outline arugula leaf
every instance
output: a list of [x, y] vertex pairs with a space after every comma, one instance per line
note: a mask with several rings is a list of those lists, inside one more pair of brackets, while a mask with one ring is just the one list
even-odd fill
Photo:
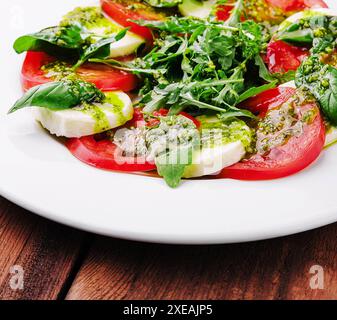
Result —
[[255, 64], [259, 69], [259, 77], [268, 82], [273, 82], [277, 81], [277, 83], [281, 83], [280, 84], [295, 80], [295, 77], [296, 71], [292, 70], [287, 71], [289, 72], [283, 73], [270, 73], [261, 56], [256, 54], [255, 59]]
[[242, 0], [237, 0], [230, 16], [225, 23], [226, 24], [230, 26], [235, 26], [240, 22], [241, 18], [244, 8], [244, 1]]
[[[140, 102], [146, 112], [152, 112], [162, 107], [173, 108], [172, 112], [191, 107], [211, 110], [217, 113], [233, 113], [242, 116], [255, 117], [248, 111], [235, 108], [240, 100], [240, 96], [251, 87], [259, 87], [264, 79], [259, 77], [246, 81], [250, 73], [253, 73], [252, 62], [264, 49], [269, 39], [264, 27], [252, 21], [240, 22], [234, 26], [226, 25], [222, 22], [185, 17], [170, 17], [163, 21], [142, 21], [138, 23], [158, 31], [159, 36], [152, 51], [142, 58], [138, 58], [135, 62], [126, 64], [110, 61], [114, 65], [123, 70], [130, 71], [143, 76], [144, 84], [140, 93], [143, 97]], [[261, 70], [264, 66], [269, 82], [275, 83], [275, 79], [269, 73], [261, 57]], [[241, 6], [237, 4], [237, 11]]]
[[20, 54], [27, 51], [43, 51], [50, 52], [61, 51], [60, 48], [64, 51], [70, 52], [72, 55], [78, 51], [83, 45], [83, 40], [81, 36], [81, 29], [77, 26], [66, 27], [52, 27], [44, 29], [39, 32], [32, 34], [26, 35], [18, 38], [15, 42], [13, 47], [16, 52]]
[[169, 8], [174, 7], [182, 3], [184, 1], [182, 0], [143, 0], [147, 3], [153, 7], [160, 8]]
[[159, 175], [163, 177], [168, 185], [172, 188], [178, 187], [184, 174], [186, 167], [192, 163], [193, 147], [181, 147], [176, 149], [172, 150], [165, 154], [158, 156], [155, 161], [158, 172]]
[[34, 87], [25, 93], [23, 97], [19, 99], [9, 111], [8, 113], [12, 113], [20, 109], [27, 107], [40, 107], [52, 110], [60, 110], [72, 108], [84, 102], [92, 103], [93, 102], [101, 102], [105, 97], [103, 93], [96, 88], [93, 84], [78, 80], [63, 80], [65, 81], [53, 82]]
[[263, 92], [267, 90], [272, 89], [276, 87], [278, 81], [276, 81], [257, 87], [252, 87], [250, 88], [240, 95], [238, 99], [238, 103], [240, 103], [246, 100]]
[[296, 86], [306, 89], [310, 95], [313, 95], [319, 103], [323, 112], [333, 125], [337, 125], [337, 69], [333, 66], [322, 63], [317, 56], [312, 56], [303, 62], [296, 75]]
[[189, 33], [193, 32], [198, 29], [203, 23], [205, 27], [205, 21], [196, 18], [190, 17], [181, 17], [173, 16], [168, 19], [162, 20], [156, 20], [152, 21], [146, 20], [130, 20], [135, 23], [141, 26], [145, 26], [156, 30], [170, 32], [168, 33], [174, 34], [185, 33]]
[[122, 30], [118, 33], [118, 34], [112, 37], [106, 38], [101, 39], [85, 48], [81, 54], [79, 61], [77, 62], [73, 68], [76, 69], [91, 58], [105, 58], [109, 56], [110, 52], [110, 48], [111, 44], [120, 40], [125, 37], [126, 34], [129, 29], [130, 28], [126, 28]]
[[269, 71], [261, 56], [262, 55], [255, 55], [255, 64], [259, 69], [259, 77], [268, 82], [273, 82], [275, 79], [271, 73]]

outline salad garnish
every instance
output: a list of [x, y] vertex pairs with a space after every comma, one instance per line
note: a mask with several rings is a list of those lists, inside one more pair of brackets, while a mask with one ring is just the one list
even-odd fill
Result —
[[277, 0], [100, 0], [100, 6], [80, 7], [69, 12], [58, 24], [18, 38], [13, 45], [17, 54], [26, 53], [22, 74], [24, 94], [10, 109], [9, 113], [28, 108], [33, 110], [37, 121], [52, 134], [67, 138], [66, 145], [72, 154], [83, 162], [101, 169], [129, 172], [145, 172], [161, 176], [171, 188], [177, 188], [183, 179], [206, 177], [248, 180], [261, 180], [285, 177], [303, 170], [318, 158], [326, 145], [332, 145], [336, 139], [337, 111], [337, 15], [321, 0], [291, 0], [286, 2]]

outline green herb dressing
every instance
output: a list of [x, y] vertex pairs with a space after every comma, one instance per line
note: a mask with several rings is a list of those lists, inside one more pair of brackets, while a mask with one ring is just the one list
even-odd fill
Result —
[[64, 16], [62, 22], [61, 20], [60, 26], [67, 27], [75, 25], [86, 28], [89, 31], [93, 31], [97, 32], [101, 35], [109, 36], [117, 33], [123, 29], [121, 28], [107, 19], [102, 13], [101, 9], [98, 7], [78, 7]]
[[[321, 12], [319, 12], [312, 10], [306, 10], [301, 12], [301, 16], [298, 20], [298, 22], [306, 20], [310, 18], [315, 17], [324, 16], [325, 14]], [[288, 19], [287, 19], [281, 23], [278, 29], [278, 32], [280, 32], [284, 31], [291, 26], [291, 25], [295, 23], [293, 22]]]
[[120, 98], [117, 93], [113, 92], [107, 92], [109, 93], [105, 93], [106, 97], [105, 104], [105, 109], [112, 113], [116, 114], [118, 126], [122, 126], [125, 122], [129, 120], [125, 116], [123, 112], [123, 109], [125, 105], [123, 101]]
[[116, 126], [120, 126], [124, 124], [128, 120], [123, 112], [124, 104], [123, 102], [115, 92], [110, 92], [105, 94], [105, 99], [102, 104], [89, 104], [87, 103], [80, 107], [80, 111], [91, 116], [95, 123], [94, 131], [98, 133], [99, 132], [103, 132], [112, 129], [108, 118], [104, 110], [113, 113], [116, 117]]
[[216, 117], [201, 116], [196, 119], [199, 120], [201, 124], [202, 134], [202, 143], [203, 147], [214, 147], [214, 145], [219, 143], [219, 138], [221, 135], [221, 143], [226, 144], [231, 143], [237, 141], [241, 141], [245, 148], [248, 153], [253, 152], [252, 145], [255, 139], [255, 135], [253, 130], [249, 128], [245, 122], [241, 120], [237, 119], [233, 119], [225, 121], [221, 121]]
[[71, 65], [64, 61], [55, 61], [41, 67], [41, 69], [44, 73], [44, 74], [47, 78], [51, 78], [56, 81], [59, 81], [67, 77], [67, 78], [71, 77], [76, 78], [77, 76], [74, 72], [71, 66]]
[[91, 117], [95, 122], [94, 131], [98, 133], [99, 132], [101, 132], [106, 131], [110, 129], [110, 123], [106, 115], [103, 110], [102, 110], [100, 105], [88, 104], [84, 104], [81, 108], [80, 110], [84, 113], [91, 116]]

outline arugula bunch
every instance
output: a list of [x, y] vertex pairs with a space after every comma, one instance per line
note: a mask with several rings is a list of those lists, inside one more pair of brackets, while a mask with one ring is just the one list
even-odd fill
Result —
[[[111, 64], [120, 69], [131, 71], [143, 77], [144, 84], [140, 92], [142, 99], [140, 103], [144, 107], [144, 111], [149, 113], [164, 107], [170, 109], [170, 114], [176, 114], [186, 108], [208, 109], [220, 113], [233, 113], [237, 116], [254, 117], [248, 110], [239, 109], [237, 105], [250, 97], [275, 86], [277, 82], [269, 73], [260, 55], [265, 49], [270, 38], [269, 32], [263, 25], [250, 21], [236, 23], [236, 19], [232, 18], [228, 21], [235, 21], [235, 27], [230, 24], [187, 17], [171, 17], [164, 21], [137, 21], [140, 25], [149, 27], [158, 35], [153, 50], [143, 57], [132, 63], [122, 63], [112, 60], [91, 60]], [[261, 77], [252, 76], [260, 70]], [[238, 11], [234, 10], [233, 15], [238, 16]]]

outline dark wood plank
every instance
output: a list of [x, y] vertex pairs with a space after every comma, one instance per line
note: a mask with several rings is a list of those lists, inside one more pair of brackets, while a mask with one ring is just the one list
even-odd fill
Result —
[[[81, 247], [83, 243], [85, 234], [38, 217], [22, 209], [0, 197], [0, 299], [53, 299], [62, 298], [67, 287], [68, 283], [71, 279], [72, 273], [76, 267], [76, 262], [81, 253]], [[15, 265], [21, 266], [24, 271], [24, 286], [23, 290], [12, 290], [10, 283], [13, 276], [10, 272], [10, 268]]]
[[[153, 245], [99, 238], [94, 244], [70, 290], [67, 299], [225, 299], [337, 299], [337, 224], [321, 229], [285, 238], [246, 244], [198, 247]], [[308, 283], [313, 275], [308, 272], [313, 265], [321, 265], [324, 269], [324, 290], [312, 290]]]

